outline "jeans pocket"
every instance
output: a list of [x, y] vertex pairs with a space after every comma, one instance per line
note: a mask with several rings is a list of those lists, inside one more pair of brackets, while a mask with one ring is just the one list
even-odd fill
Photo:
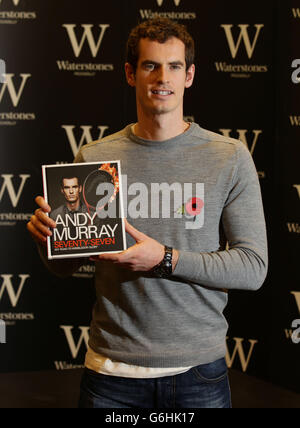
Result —
[[226, 378], [228, 374], [228, 369], [226, 363], [225, 358], [220, 359], [212, 363], [197, 366], [192, 369], [193, 373], [200, 382], [205, 383], [216, 383], [220, 382]]

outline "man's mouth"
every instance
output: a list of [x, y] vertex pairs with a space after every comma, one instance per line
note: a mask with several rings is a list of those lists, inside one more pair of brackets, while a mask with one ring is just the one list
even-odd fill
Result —
[[151, 92], [156, 95], [166, 96], [174, 94], [173, 93], [173, 91], [165, 90], [152, 90]]

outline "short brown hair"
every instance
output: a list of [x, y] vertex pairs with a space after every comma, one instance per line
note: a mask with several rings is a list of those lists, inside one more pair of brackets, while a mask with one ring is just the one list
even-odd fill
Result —
[[153, 41], [157, 41], [160, 43], [164, 43], [173, 37], [177, 38], [183, 42], [185, 46], [185, 58], [187, 71], [194, 62], [195, 54], [195, 44], [193, 39], [187, 30], [185, 26], [169, 19], [165, 18], [156, 18], [144, 22], [132, 29], [127, 42], [126, 57], [126, 61], [131, 64], [135, 72], [136, 72], [139, 55], [139, 42], [141, 39], [148, 38]]

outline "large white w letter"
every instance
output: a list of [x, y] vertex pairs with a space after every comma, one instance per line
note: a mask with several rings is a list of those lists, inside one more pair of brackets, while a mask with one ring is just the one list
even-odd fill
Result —
[[17, 291], [15, 294], [14, 288], [12, 284], [12, 279], [13, 275], [1, 275], [3, 281], [2, 282], [2, 286], [0, 290], [0, 300], [2, 299], [5, 289], [6, 289], [12, 305], [15, 308], [17, 304], [24, 286], [25, 282], [30, 276], [28, 275], [19, 275], [20, 281], [20, 283]]
[[21, 84], [18, 92], [16, 91], [15, 86], [13, 80], [14, 74], [5, 74], [5, 83], [4, 83], [0, 92], [0, 102], [1, 102], [4, 95], [6, 89], [8, 89], [12, 103], [13, 103], [14, 107], [17, 107], [18, 105], [24, 89], [26, 82], [31, 75], [29, 74], [21, 74], [22, 79], [22, 83]]
[[96, 43], [92, 31], [94, 25], [90, 24], [82, 24], [81, 26], [84, 30], [84, 31], [79, 44], [76, 36], [75, 31], [76, 24], [64, 24], [63, 27], [65, 27], [69, 36], [75, 56], [79, 57], [85, 41], [87, 39], [91, 52], [94, 58], [97, 56], [100, 47], [105, 33], [110, 26], [109, 24], [99, 24], [101, 31], [96, 45]]
[[262, 24], [256, 24], [256, 33], [252, 45], [249, 38], [248, 29], [249, 25], [239, 25], [240, 30], [240, 34], [237, 43], [235, 43], [233, 37], [232, 33], [232, 29], [233, 25], [221, 25], [225, 32], [230, 49], [232, 57], [236, 58], [240, 45], [243, 39], [249, 59], [251, 59], [253, 55], [258, 39], [261, 29], [265, 26]]
[[18, 191], [16, 192], [12, 182], [13, 175], [9, 174], [4, 174], [0, 176], [4, 179], [4, 181], [2, 187], [0, 191], [0, 201], [1, 203], [4, 193], [5, 189], [7, 189], [11, 202], [14, 208], [17, 206], [23, 190], [25, 184], [28, 178], [30, 178], [30, 175], [21, 175], [19, 176], [22, 180], [20, 185]]
[[[164, 0], [157, 0], [157, 2], [158, 6], [162, 6]], [[180, 5], [180, 1], [182, 0], [173, 0], [175, 5], [178, 6]]]

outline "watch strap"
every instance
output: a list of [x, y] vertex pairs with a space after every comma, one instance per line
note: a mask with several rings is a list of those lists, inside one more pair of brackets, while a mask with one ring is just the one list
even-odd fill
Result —
[[172, 275], [173, 271], [173, 266], [172, 262], [173, 260], [173, 248], [168, 246], [165, 246], [165, 252], [163, 260], [156, 266], [152, 269], [152, 271], [156, 276], [161, 277], [168, 277]]

